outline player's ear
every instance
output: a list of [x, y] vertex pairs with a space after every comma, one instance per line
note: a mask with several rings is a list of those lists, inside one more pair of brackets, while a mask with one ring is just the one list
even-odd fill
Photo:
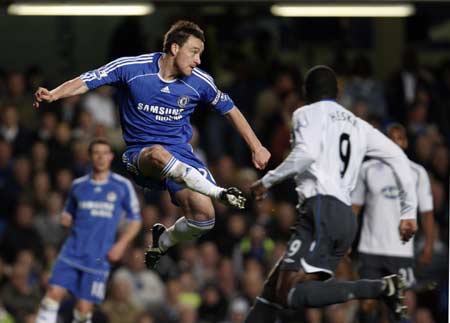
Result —
[[109, 157], [109, 161], [112, 162], [114, 158], [114, 152], [111, 152]]
[[170, 49], [171, 54], [175, 57], [178, 52], [180, 48], [180, 46], [176, 43], [172, 43]]

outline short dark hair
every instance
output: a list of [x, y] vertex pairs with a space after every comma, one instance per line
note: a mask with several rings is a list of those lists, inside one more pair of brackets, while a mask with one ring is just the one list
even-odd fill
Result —
[[192, 22], [184, 20], [180, 20], [175, 22], [166, 33], [164, 37], [163, 46], [163, 52], [168, 53], [170, 52], [171, 44], [175, 43], [181, 46], [184, 44], [191, 35], [199, 39], [203, 42], [205, 42], [205, 38], [203, 30], [196, 24]]
[[106, 138], [100, 137], [98, 138], [96, 138], [91, 141], [88, 147], [88, 151], [89, 155], [91, 155], [93, 150], [93, 147], [98, 144], [100, 144], [107, 145], [110, 149], [112, 152], [112, 147], [110, 143]]
[[406, 129], [402, 124], [395, 122], [388, 124], [386, 128], [386, 133], [389, 135], [390, 132], [394, 130], [397, 130], [401, 132], [405, 135], [407, 134]]
[[305, 83], [305, 89], [306, 99], [311, 103], [325, 99], [336, 99], [338, 92], [337, 80], [336, 76], [334, 72], [330, 67], [324, 65], [320, 65], [312, 68], [308, 71], [306, 76]]

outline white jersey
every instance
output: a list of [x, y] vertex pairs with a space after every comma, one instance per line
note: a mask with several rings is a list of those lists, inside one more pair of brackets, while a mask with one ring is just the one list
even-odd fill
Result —
[[[398, 225], [400, 213], [400, 206], [399, 191], [393, 170], [387, 165], [377, 160], [370, 160], [363, 163], [356, 187], [351, 196], [353, 204], [361, 206], [365, 205], [364, 217], [358, 251], [369, 254], [394, 256], [401, 257], [413, 257], [413, 239], [406, 243], [401, 242], [398, 229]], [[433, 210], [433, 203], [429, 178], [427, 172], [422, 166], [410, 161], [410, 165], [417, 195], [418, 205], [418, 209], [421, 213]]]
[[296, 188], [300, 202], [307, 198], [317, 195], [331, 195], [350, 206], [351, 202], [350, 193], [356, 184], [360, 168], [364, 157], [368, 156], [382, 160], [391, 166], [396, 172], [402, 192], [402, 218], [416, 218], [416, 211], [417, 201], [408, 160], [400, 148], [380, 132], [364, 121], [334, 101], [324, 100], [299, 108], [293, 113], [292, 124], [292, 150], [285, 160], [274, 170], [268, 172], [262, 179], [262, 184], [268, 188], [288, 177], [295, 176]]

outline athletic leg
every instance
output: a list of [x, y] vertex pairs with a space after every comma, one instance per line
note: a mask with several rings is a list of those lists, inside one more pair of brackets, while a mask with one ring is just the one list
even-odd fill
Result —
[[58, 286], [50, 285], [47, 291], [45, 296], [42, 301], [37, 315], [36, 323], [57, 323], [57, 315], [61, 301], [65, 295], [66, 291], [64, 288]]
[[172, 180], [181, 186], [223, 202], [229, 206], [240, 208], [244, 208], [245, 199], [240, 191], [234, 188], [225, 189], [216, 185], [210, 181], [194, 167], [183, 162], [175, 157], [166, 149], [160, 145], [153, 145], [153, 146], [145, 148], [140, 152], [137, 165], [139, 170], [143, 176], [158, 179], [166, 177]]
[[187, 189], [183, 189], [175, 193], [175, 198], [178, 205], [182, 208], [184, 216], [180, 218], [170, 227], [166, 229], [162, 224], [155, 224], [152, 230], [153, 236], [153, 243], [146, 253], [146, 264], [148, 268], [153, 269], [161, 256], [171, 247], [180, 242], [192, 240], [197, 238], [213, 228], [215, 223], [214, 210], [211, 199], [204, 195]]
[[92, 323], [93, 304], [87, 300], [79, 299], [74, 309], [72, 323]]

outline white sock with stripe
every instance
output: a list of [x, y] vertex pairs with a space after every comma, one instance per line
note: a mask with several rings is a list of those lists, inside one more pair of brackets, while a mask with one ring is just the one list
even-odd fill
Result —
[[174, 225], [169, 228], [160, 236], [159, 241], [159, 246], [162, 251], [165, 251], [174, 245], [181, 241], [192, 240], [199, 237], [203, 234], [210, 230], [214, 227], [215, 222], [214, 218], [204, 221], [197, 221], [181, 217], [176, 221]]
[[92, 313], [88, 313], [83, 315], [78, 310], [74, 309], [73, 314], [73, 318], [72, 323], [92, 323]]
[[42, 301], [37, 315], [36, 322], [37, 323], [56, 323], [57, 321], [57, 315], [59, 307], [59, 303], [48, 297], [45, 297]]
[[195, 168], [184, 163], [180, 161], [173, 156], [166, 165], [162, 171], [162, 175], [171, 179], [177, 183], [185, 187], [213, 198], [218, 199], [221, 193], [224, 189], [212, 183]]

